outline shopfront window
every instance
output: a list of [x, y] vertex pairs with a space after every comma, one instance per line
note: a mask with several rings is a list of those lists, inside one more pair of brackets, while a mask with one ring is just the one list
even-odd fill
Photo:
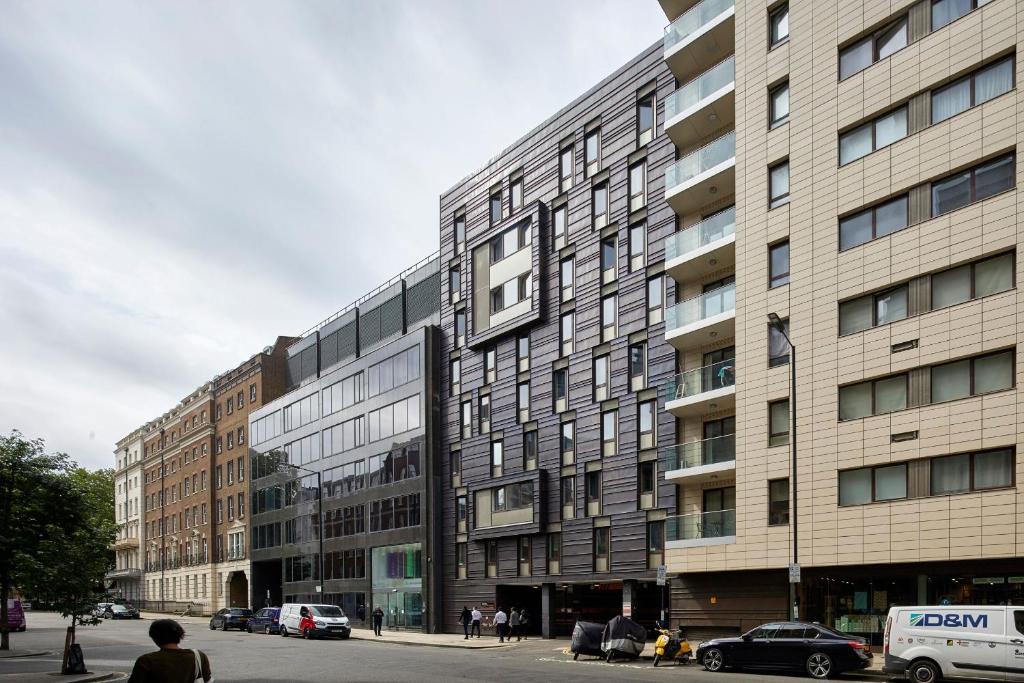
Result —
[[371, 552], [371, 568], [373, 600], [370, 611], [380, 605], [385, 614], [385, 627], [390, 628], [423, 628], [422, 581], [423, 562], [421, 545], [417, 543], [408, 544], [373, 548]]

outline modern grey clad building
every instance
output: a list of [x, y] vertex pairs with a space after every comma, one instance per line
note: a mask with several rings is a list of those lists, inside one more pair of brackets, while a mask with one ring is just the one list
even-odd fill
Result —
[[[440, 471], [436, 463], [436, 405], [439, 285], [437, 256], [423, 261], [351, 305], [306, 334], [288, 349], [289, 393], [250, 416], [253, 607], [292, 601], [326, 602], [339, 605], [357, 622], [379, 605], [386, 611], [386, 627], [432, 630], [440, 570], [433, 544], [438, 523]], [[323, 538], [317, 508], [323, 503]]]

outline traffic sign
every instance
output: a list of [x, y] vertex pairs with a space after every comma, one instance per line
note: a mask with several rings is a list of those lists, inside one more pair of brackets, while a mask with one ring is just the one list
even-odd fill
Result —
[[657, 569], [657, 586], [665, 586], [667, 582], [666, 575], [667, 569], [665, 565], [659, 565]]
[[789, 582], [795, 584], [801, 582], [801, 569], [799, 563], [789, 563]]

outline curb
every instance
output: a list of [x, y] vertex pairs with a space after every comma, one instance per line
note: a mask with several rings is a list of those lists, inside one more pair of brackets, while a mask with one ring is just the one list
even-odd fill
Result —
[[[117, 672], [109, 672], [107, 673], [96, 673], [91, 675], [85, 674], [87, 678], [78, 678], [74, 679], [73, 683], [93, 683], [101, 681], [115, 680], [116, 676], [118, 681], [126, 678], [125, 674]], [[63, 678], [64, 675], [59, 672], [48, 672], [48, 675]]]
[[12, 652], [8, 650], [6, 654], [0, 653], [0, 659], [10, 659], [30, 657], [49, 655], [54, 653], [51, 651], [29, 651], [10, 653]]

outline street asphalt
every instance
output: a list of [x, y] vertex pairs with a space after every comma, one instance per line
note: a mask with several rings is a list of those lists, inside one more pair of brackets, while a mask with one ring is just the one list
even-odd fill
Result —
[[[643, 660], [608, 664], [594, 658], [581, 657], [577, 662], [564, 652], [568, 641], [532, 639], [502, 649], [472, 650], [444, 647], [402, 645], [402, 634], [391, 632], [376, 640], [361, 639], [314, 641], [233, 631], [210, 631], [203, 620], [187, 619], [185, 647], [197, 647], [209, 656], [217, 683], [245, 682], [252, 683], [367, 681], [504, 681], [550, 683], [554, 679], [560, 681], [668, 681], [734, 683], [811, 680], [793, 675], [772, 676], [759, 673], [708, 673], [697, 665], [653, 667], [650, 657], [654, 651], [649, 643]], [[149, 618], [139, 620], [105, 621], [97, 627], [79, 627], [78, 641], [82, 646], [86, 665], [91, 672], [116, 674], [110, 680], [125, 680], [136, 657], [155, 649], [147, 635]], [[61, 681], [48, 673], [58, 671], [66, 623], [56, 614], [29, 612], [27, 632], [11, 634], [12, 646], [18, 650], [52, 652], [46, 655], [0, 659], [0, 681]], [[840, 680], [884, 680], [877, 676], [843, 675]]]

